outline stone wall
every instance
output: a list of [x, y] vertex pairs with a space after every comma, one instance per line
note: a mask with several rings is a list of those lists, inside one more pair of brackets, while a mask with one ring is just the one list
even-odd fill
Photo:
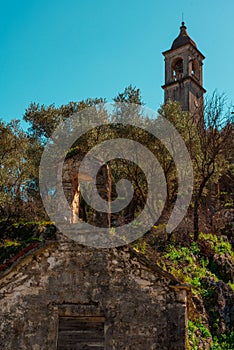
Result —
[[187, 292], [172, 276], [162, 271], [157, 267], [149, 266], [130, 248], [96, 250], [81, 246], [71, 241], [63, 239], [58, 242], [51, 243], [30, 255], [26, 257], [8, 272], [1, 276], [0, 300], [0, 346], [1, 350], [25, 349], [29, 350], [56, 350], [57, 346], [59, 323], [62, 317], [87, 317], [87, 320], [97, 317], [104, 321], [104, 346], [90, 347], [86, 345], [77, 345], [66, 349], [147, 350], [181, 350], [186, 349]]
[[[100, 168], [97, 178], [93, 178], [89, 175], [93, 172], [91, 168], [86, 168], [84, 172], [79, 174], [79, 178], [83, 181], [90, 183], [95, 183], [98, 193], [106, 200], [110, 200], [111, 186], [111, 178], [109, 169], [108, 165], [103, 165], [101, 161], [96, 158], [92, 157], [92, 158], [81, 152], [77, 153], [79, 154], [74, 155], [70, 158], [66, 159], [63, 166], [63, 176], [62, 180], [64, 193], [71, 208], [71, 214], [68, 220], [73, 223], [77, 223], [81, 219], [85, 221], [85, 222], [94, 223], [103, 227], [110, 227], [110, 215], [93, 210], [91, 215], [87, 216], [87, 205], [81, 202], [80, 186], [78, 176], [79, 167], [85, 155], [90, 161], [90, 166]], [[89, 197], [90, 202], [95, 205], [95, 199]]]

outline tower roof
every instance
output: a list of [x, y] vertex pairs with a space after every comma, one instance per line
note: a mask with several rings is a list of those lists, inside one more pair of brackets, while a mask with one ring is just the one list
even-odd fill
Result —
[[190, 38], [186, 30], [187, 29], [184, 22], [182, 22], [182, 24], [180, 28], [180, 33], [178, 37], [174, 40], [172, 45], [171, 50], [176, 49], [189, 43], [195, 47], [196, 47], [196, 45], [194, 41]]

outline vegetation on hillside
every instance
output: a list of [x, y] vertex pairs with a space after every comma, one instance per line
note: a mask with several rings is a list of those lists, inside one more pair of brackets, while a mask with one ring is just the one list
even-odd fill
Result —
[[[137, 141], [149, 149], [157, 158], [163, 170], [167, 184], [167, 200], [161, 217], [155, 225], [144, 237], [133, 243], [136, 248], [166, 270], [175, 275], [178, 279], [192, 286], [191, 294], [188, 329], [188, 343], [191, 349], [232, 349], [234, 341], [233, 317], [234, 291], [234, 274], [233, 231], [231, 219], [233, 212], [233, 154], [233, 116], [226, 106], [224, 96], [214, 95], [206, 102], [204, 112], [200, 110], [193, 117], [181, 111], [180, 104], [170, 101], [161, 107], [158, 113], [173, 123], [183, 138], [192, 159], [194, 171], [194, 191], [187, 215], [176, 231], [170, 234], [166, 233], [165, 226], [175, 203], [178, 190], [177, 171], [173, 158], [165, 147], [149, 133], [137, 127], [120, 125], [122, 118], [126, 118], [129, 104], [134, 103], [134, 119], [151, 129], [155, 127], [156, 120], [141, 114], [142, 101], [139, 89], [130, 86], [114, 98], [114, 111], [111, 121], [115, 124], [97, 127], [88, 132], [73, 144], [66, 156], [67, 160], [80, 152], [86, 153], [95, 145], [111, 138], [127, 138]], [[8, 123], [0, 122], [0, 264], [0, 269], [7, 268], [15, 259], [33, 248], [43, 244], [47, 240], [56, 239], [55, 234], [56, 229], [44, 210], [40, 195], [39, 182], [39, 165], [44, 146], [60, 121], [68, 121], [70, 116], [75, 113], [84, 111], [88, 107], [92, 107], [94, 118], [97, 113], [104, 121], [108, 120], [108, 114], [103, 106], [105, 99], [87, 99], [86, 101], [72, 102], [59, 107], [31, 104], [25, 112], [24, 119], [30, 124], [27, 131], [22, 130], [18, 121]], [[118, 214], [118, 224], [126, 223], [137, 217], [145, 205], [148, 193], [146, 178], [139, 166], [127, 161], [114, 160], [109, 162], [113, 184], [112, 199], [116, 199], [115, 183], [122, 178], [130, 179], [134, 189], [134, 195], [129, 206]], [[91, 220], [95, 211], [83, 203], [81, 219]], [[112, 215], [112, 222], [116, 221], [116, 216]], [[125, 108], [119, 106], [120, 101]]]

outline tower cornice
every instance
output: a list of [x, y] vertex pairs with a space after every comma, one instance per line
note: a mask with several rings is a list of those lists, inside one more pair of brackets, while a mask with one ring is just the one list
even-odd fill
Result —
[[192, 81], [195, 85], [201, 89], [203, 93], [206, 93], [206, 89], [202, 88], [204, 87], [200, 85], [196, 80], [196, 79], [191, 76], [187, 76], [180, 79], [181, 80], [171, 82], [163, 85], [161, 86], [163, 90], [164, 89], [168, 87], [171, 87], [176, 85], [180, 85], [186, 81]]
[[185, 49], [183, 48], [187, 47], [189, 48], [190, 47], [194, 50], [200, 55], [202, 59], [205, 59], [205, 57], [201, 52], [201, 51], [197, 49], [198, 48], [194, 46], [189, 43], [186, 44], [175, 49], [169, 49], [161, 53], [165, 56], [169, 53], [173, 52], [174, 53], [182, 51], [181, 49]]

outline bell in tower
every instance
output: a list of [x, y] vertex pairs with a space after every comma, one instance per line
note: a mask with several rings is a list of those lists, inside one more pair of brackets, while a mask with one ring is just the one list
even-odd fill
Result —
[[202, 68], [204, 56], [197, 48], [196, 44], [188, 35], [184, 22], [182, 22], [179, 35], [173, 42], [171, 48], [163, 53], [165, 60], [165, 83], [162, 87], [164, 90], [164, 102], [167, 102], [169, 99], [180, 102], [183, 111], [188, 111], [193, 115], [203, 108], [203, 96], [206, 91], [203, 87], [202, 76]]

